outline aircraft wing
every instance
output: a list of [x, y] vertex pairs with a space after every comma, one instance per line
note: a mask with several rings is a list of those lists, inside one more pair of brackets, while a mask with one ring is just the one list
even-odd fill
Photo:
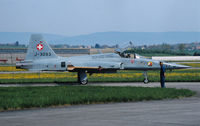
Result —
[[105, 73], [116, 72], [116, 70], [122, 69], [122, 64], [118, 62], [96, 62], [98, 61], [94, 62], [90, 62], [86, 61], [88, 62], [77, 63], [71, 64], [67, 66], [67, 70], [70, 71], [74, 72], [84, 70], [82, 71], [86, 71], [90, 73], [102, 73], [100, 72]]

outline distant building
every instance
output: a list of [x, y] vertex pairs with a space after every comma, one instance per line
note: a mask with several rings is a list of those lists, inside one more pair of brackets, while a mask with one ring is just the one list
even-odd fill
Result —
[[200, 50], [200, 46], [196, 46], [196, 49], [199, 50]]
[[19, 46], [19, 42], [17, 40], [14, 45], [17, 46]]

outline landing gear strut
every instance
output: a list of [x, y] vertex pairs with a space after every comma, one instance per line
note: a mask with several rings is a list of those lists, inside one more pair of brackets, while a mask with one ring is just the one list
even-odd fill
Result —
[[88, 81], [87, 75], [85, 71], [79, 71], [78, 74], [78, 81], [81, 85], [85, 85], [89, 82]]
[[144, 81], [142, 81], [146, 84], [149, 83], [148, 78], [147, 71], [144, 71], [143, 76], [144, 74]]

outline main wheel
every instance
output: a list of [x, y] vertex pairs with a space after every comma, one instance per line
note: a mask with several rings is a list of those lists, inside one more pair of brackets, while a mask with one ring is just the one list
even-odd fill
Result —
[[81, 86], [82, 85], [86, 85], [88, 83], [88, 79], [80, 81]]
[[144, 79], [144, 83], [147, 84], [149, 83], [148, 79]]

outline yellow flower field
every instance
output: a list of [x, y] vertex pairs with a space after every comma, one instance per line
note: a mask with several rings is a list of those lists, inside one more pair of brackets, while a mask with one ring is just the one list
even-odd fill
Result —
[[[77, 78], [77, 73], [65, 72], [51, 72], [49, 73], [45, 72], [41, 72], [39, 73], [2, 73], [0, 74], [0, 78], [1, 80], [12, 79], [20, 80], [21, 79], [48, 79], [55, 80], [65, 78], [68, 80], [73, 80]], [[119, 80], [125, 81], [127, 80], [132, 81], [136, 80], [141, 80], [145, 77], [143, 77], [143, 72], [141, 71], [129, 71], [123, 70], [118, 73], [106, 74], [92, 74], [90, 77], [88, 73], [88, 78], [94, 80], [102, 81], [105, 80], [115, 81]], [[166, 79], [171, 80], [175, 80], [179, 79], [179, 81], [184, 81], [182, 80], [189, 81], [200, 81], [200, 70], [198, 69], [186, 69], [188, 70], [183, 70], [167, 71], [166, 74]], [[149, 71], [148, 74], [149, 79], [155, 81], [159, 81], [160, 72], [158, 71]], [[0, 66], [0, 72], [5, 71], [9, 72], [14, 71], [25, 71], [23, 70], [17, 69], [13, 66]]]
[[32, 79], [47, 78], [76, 78], [77, 76], [78, 75], [74, 75], [67, 73], [11, 73], [7, 74], [8, 73], [4, 74], [0, 74], [0, 79]]
[[186, 77], [188, 76], [193, 77], [191, 76], [196, 77], [198, 77], [196, 76], [200, 77], [200, 73], [168, 73], [167, 72], [166, 77], [172, 77], [179, 76]]
[[[77, 78], [77, 75], [73, 73], [64, 72], [62, 73], [12, 73], [0, 74], [0, 79], [32, 79], [47, 78]], [[143, 76], [143, 73], [115, 73], [113, 74], [94, 74], [90, 77], [97, 78], [135, 78]], [[173, 72], [175, 73], [166, 73], [166, 77], [174, 77], [178, 76], [185, 77], [189, 76], [191, 77], [195, 77], [199, 76], [200, 78], [200, 73], [179, 73]], [[151, 77], [159, 77], [159, 73], [148, 73], [148, 76]]]
[[16, 69], [16, 67], [14, 66], [0, 66], [0, 72], [4, 72], [17, 71], [27, 71], [23, 69]]

